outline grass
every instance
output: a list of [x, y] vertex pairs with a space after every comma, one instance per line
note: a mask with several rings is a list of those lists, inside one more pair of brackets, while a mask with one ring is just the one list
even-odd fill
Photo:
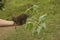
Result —
[[[0, 10], [0, 18], [2, 19], [11, 20], [11, 18], [13, 15], [17, 15], [16, 16], [23, 12], [25, 12], [25, 10], [29, 8], [31, 4], [32, 5], [36, 4], [39, 6], [38, 13], [38, 14], [42, 15], [43, 14], [48, 13], [48, 16], [46, 21], [47, 27], [46, 31], [45, 29], [44, 32], [42, 34], [34, 37], [30, 34], [32, 33], [30, 32], [26, 30], [25, 31], [25, 26], [24, 25], [22, 26], [17, 26], [17, 32], [15, 32], [14, 27], [9, 33], [9, 35], [5, 34], [3, 34], [8, 36], [5, 38], [3, 37], [6, 37], [2, 35], [2, 37], [0, 37], [0, 40], [2, 39], [3, 40], [60, 40], [60, 0], [6, 0], [5, 6], [5, 10]], [[33, 16], [36, 16], [31, 12], [33, 11], [29, 11], [28, 13], [27, 11], [27, 14], [32, 13], [30, 15], [30, 19], [31, 17], [38, 18]], [[37, 15], [36, 12], [35, 14]], [[3, 28], [6, 29], [8, 28]], [[38, 2], [39, 4], [37, 4]], [[39, 2], [40, 2], [41, 3], [39, 3]], [[4, 32], [4, 31], [3, 30], [3, 32]]]

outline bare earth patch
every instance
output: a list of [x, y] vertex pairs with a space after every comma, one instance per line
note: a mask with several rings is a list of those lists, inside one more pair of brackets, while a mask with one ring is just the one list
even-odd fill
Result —
[[14, 27], [0, 27], [0, 40], [4, 40], [5, 39], [13, 32], [14, 32]]

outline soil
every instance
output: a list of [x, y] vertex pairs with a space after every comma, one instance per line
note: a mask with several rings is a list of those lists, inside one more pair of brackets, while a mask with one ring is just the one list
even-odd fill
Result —
[[13, 28], [15, 27], [0, 27], [0, 40], [3, 40], [7, 38], [11, 33], [12, 31], [13, 33], [15, 29]]

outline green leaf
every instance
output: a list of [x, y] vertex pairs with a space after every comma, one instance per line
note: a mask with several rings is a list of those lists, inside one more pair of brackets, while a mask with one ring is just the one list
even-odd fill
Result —
[[38, 5], [33, 5], [33, 9], [36, 10], [39, 8]]
[[42, 27], [40, 26], [38, 26], [37, 31], [38, 35], [39, 35], [42, 29]]
[[46, 29], [46, 24], [44, 23], [40, 24], [42, 25], [42, 29]]
[[39, 21], [40, 23], [44, 23], [46, 19], [47, 15], [48, 14], [45, 14], [39, 17]]
[[36, 35], [37, 33], [37, 27], [35, 27], [34, 29], [33, 27], [32, 34], [32, 35]]
[[31, 30], [33, 27], [33, 23], [32, 22], [28, 22], [26, 26], [26, 29]]

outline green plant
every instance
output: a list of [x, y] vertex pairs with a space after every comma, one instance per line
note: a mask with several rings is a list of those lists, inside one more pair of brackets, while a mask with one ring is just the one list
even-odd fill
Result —
[[[31, 21], [30, 22], [28, 21], [28, 23], [26, 24], [26, 29], [30, 30], [31, 31], [32, 30], [32, 33], [33, 35], [37, 33], [37, 34], [40, 34], [40, 32], [41, 30], [46, 28], [46, 24], [45, 24], [46, 17], [48, 16], [45, 14], [39, 17], [39, 19], [36, 20], [34, 19], [33, 20], [35, 20], [35, 22], [31, 22]], [[34, 26], [34, 23], [36, 24], [38, 24]], [[36, 23], [35, 22], [36, 22]], [[34, 26], [34, 27], [33, 26]]]
[[[46, 27], [45, 21], [47, 17], [47, 14], [43, 14], [42, 16], [36, 17], [39, 15], [38, 10], [38, 6], [36, 5], [32, 5], [34, 6], [30, 8], [27, 10], [31, 10], [29, 9], [33, 8], [33, 13], [30, 14], [36, 13], [35, 14], [37, 13], [38, 15], [37, 14], [35, 18], [33, 17], [30, 19], [29, 20], [26, 25], [26, 29], [30, 30], [32, 33], [32, 35], [34, 35], [38, 34], [39, 35], [42, 29], [45, 29]], [[35, 27], [34, 25], [35, 23]], [[27, 12], [27, 11], [26, 10], [26, 12]], [[33, 21], [34, 21], [34, 22], [33, 23]]]

